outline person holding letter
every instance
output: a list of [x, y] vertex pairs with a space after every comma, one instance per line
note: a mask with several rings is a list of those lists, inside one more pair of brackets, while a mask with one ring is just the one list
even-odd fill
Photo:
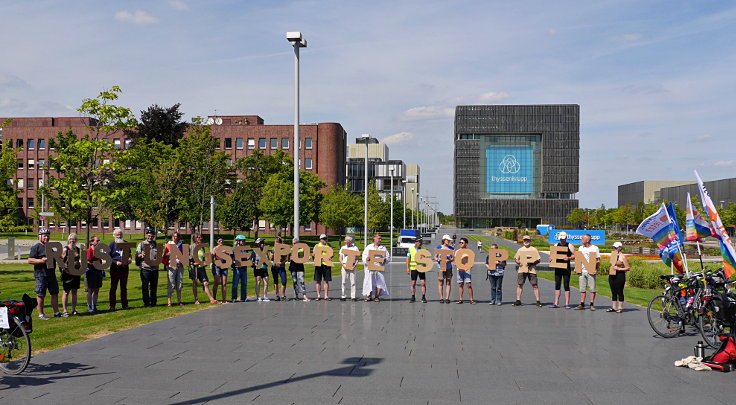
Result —
[[[63, 311], [61, 315], [63, 317], [69, 317], [70, 315], [78, 315], [76, 309], [78, 298], [78, 290], [81, 284], [81, 276], [76, 275], [72, 275], [67, 267], [61, 269], [61, 280], [63, 289], [62, 298], [62, 305]], [[80, 261], [80, 249], [77, 245], [78, 238], [76, 233], [70, 233], [68, 236], [68, 244], [63, 249], [61, 257], [63, 262], [68, 265], [68, 259], [71, 253], [74, 257], [74, 263], [71, 265], [81, 266]], [[71, 314], [67, 310], [68, 299], [71, 292], [72, 310]]]
[[[286, 256], [282, 256], [277, 259], [275, 256], [274, 251], [270, 251], [269, 256], [273, 263], [271, 271], [274, 287], [274, 291], [276, 294], [276, 301], [287, 301], [286, 295], [286, 290], [287, 280], [285, 262], [286, 264]], [[276, 237], [274, 245], [283, 243], [282, 237]]]
[[54, 317], [61, 317], [61, 313], [58, 310], [58, 296], [59, 288], [55, 273], [55, 266], [50, 269], [46, 265], [47, 259], [46, 248], [50, 238], [50, 231], [46, 228], [40, 228], [38, 234], [39, 242], [32, 246], [26, 263], [34, 265], [35, 291], [37, 296], [38, 318], [44, 320], [51, 319], [44, 314], [44, 301], [46, 294], [46, 290], [51, 296], [51, 305], [54, 313]]
[[342, 278], [341, 287], [341, 301], [346, 301], [347, 297], [345, 292], [347, 283], [350, 283], [351, 301], [357, 301], [356, 295], [355, 276], [355, 268], [357, 265], [360, 254], [358, 247], [353, 244], [353, 236], [346, 236], [344, 240], [345, 241], [345, 245], [341, 247], [339, 255], [341, 266], [341, 274]]
[[[110, 253], [112, 260], [110, 269], [111, 283], [109, 294], [109, 304], [111, 312], [116, 310], [116, 300], [118, 284], [120, 287], [120, 298], [123, 311], [129, 309], [127, 295], [127, 287], [129, 272], [129, 265], [131, 261], [129, 254], [130, 247], [124, 247], [125, 242], [123, 238], [123, 232], [121, 228], [115, 228], [113, 231], [114, 240], [109, 243]], [[129, 246], [134, 245], [130, 242]], [[123, 250], [125, 249], [125, 256]]]
[[517, 291], [516, 300], [513, 306], [521, 306], [521, 297], [525, 280], [528, 279], [533, 289], [537, 307], [542, 307], [540, 300], [539, 290], [537, 280], [537, 274], [536, 266], [541, 260], [538, 250], [531, 246], [531, 237], [528, 235], [523, 235], [523, 246], [517, 250], [515, 257], [515, 261], [517, 265]]
[[365, 268], [365, 273], [363, 287], [363, 295], [366, 297], [365, 302], [373, 301], [380, 302], [380, 296], [389, 296], [383, 273], [386, 265], [390, 262], [390, 254], [386, 248], [381, 244], [382, 238], [380, 234], [374, 234], [373, 243], [365, 247], [362, 256]]
[[422, 295], [421, 303], [427, 303], [426, 296], [426, 273], [417, 271], [417, 255], [420, 250], [427, 250], [423, 248], [423, 239], [419, 237], [415, 239], [415, 243], [413, 247], [409, 247], [407, 254], [406, 266], [407, 264], [406, 273], [411, 275], [411, 297], [409, 301], [411, 303], [416, 302], [415, 296], [417, 279], [420, 280]]
[[329, 283], [332, 279], [331, 273], [332, 269], [332, 261], [322, 256], [318, 256], [318, 249], [323, 249], [327, 248], [331, 249], [327, 243], [328, 238], [326, 234], [320, 234], [320, 242], [314, 247], [314, 280], [316, 283], [317, 296], [316, 301], [320, 301], [321, 297], [322, 286], [324, 283], [324, 300], [331, 301], [331, 298], [328, 297]]
[[171, 298], [174, 291], [176, 291], [178, 305], [183, 306], [181, 299], [181, 292], [183, 285], [183, 263], [178, 259], [171, 260], [171, 252], [173, 249], [177, 249], [182, 253], [183, 245], [180, 235], [177, 231], [172, 234], [172, 240], [167, 243], [165, 247], [163, 258], [164, 265], [167, 265], [167, 306], [171, 308], [172, 304]]
[[[306, 288], [304, 276], [304, 264], [299, 262], [295, 261], [292, 254], [289, 265], [289, 271], [291, 272], [294, 291], [295, 293], [295, 300], [299, 300], [300, 292], [302, 295], [302, 300], [306, 302], [310, 301], [306, 293]], [[305, 253], [303, 248], [297, 248], [296, 255], [301, 256]], [[292, 238], [292, 246], [296, 246], [299, 242], [299, 238]]]
[[567, 241], [567, 236], [566, 232], [560, 232], [558, 236], [559, 242], [553, 246], [556, 246], [565, 249], [564, 257], [561, 260], [566, 263], [566, 268], [555, 268], [555, 289], [554, 302], [551, 308], [559, 308], [559, 301], [561, 294], [561, 287], [564, 287], [565, 295], [565, 308], [570, 310], [570, 287], [571, 263], [575, 254], [575, 249], [573, 245]]
[[[158, 246], [155, 240], [155, 232], [151, 227], [146, 230], [145, 240], [140, 242], [136, 250], [136, 262], [140, 268], [140, 276], [142, 284], [142, 296], [144, 307], [152, 307], [156, 306], [157, 298], [158, 270]], [[154, 265], [149, 264], [149, 261], [156, 264]], [[148, 257], [145, 256], [148, 250]]]
[[98, 312], [97, 306], [99, 291], [103, 283], [104, 271], [96, 268], [94, 263], [102, 261], [94, 255], [95, 247], [100, 243], [100, 238], [96, 236], [92, 236], [90, 239], [90, 246], [87, 250], [87, 269], [85, 273], [85, 279], [87, 287], [87, 293], [88, 313], [94, 313]]
[[596, 277], [597, 271], [600, 265], [600, 252], [598, 247], [591, 244], [591, 235], [585, 233], [581, 238], [582, 245], [578, 250], [579, 254], [576, 258], [576, 263], [575, 272], [579, 274], [580, 304], [573, 309], [578, 310], [585, 310], [585, 304], [586, 290], [590, 289], [590, 311], [596, 311], [594, 304], [596, 293]]
[[[459, 300], [455, 302], [459, 305], [463, 303], [464, 288], [462, 287], [466, 286], [468, 290], [471, 304], [476, 304], [473, 294], [471, 272], [475, 255], [468, 249], [469, 241], [466, 237], [461, 237], [459, 243], [461, 248], [455, 253], [456, 257], [460, 255], [456, 263], [457, 269], [458, 269], [457, 280], [459, 291]], [[464, 257], [470, 262], [468, 263], [462, 262]], [[470, 253], [470, 255], [463, 255], [465, 251]]]
[[[502, 285], [505, 268], [507, 264], [506, 260], [500, 260], [503, 254], [494, 251], [499, 248], [497, 244], [492, 244], [489, 251], [489, 254], [486, 259], [487, 271], [487, 277], [490, 281], [491, 293], [491, 300], [488, 305], [502, 305]], [[495, 257], [491, 259], [491, 253], [492, 251]]]
[[610, 258], [611, 268], [609, 274], [609, 283], [612, 293], [612, 307], [605, 311], [620, 313], [623, 311], [624, 294], [624, 288], [626, 280], [626, 272], [630, 270], [630, 267], [627, 259], [623, 253], [623, 246], [621, 242], [616, 242], [613, 244], [614, 250]]
[[[454, 260], [454, 256], [451, 252], [445, 255], [444, 258], [442, 254], [435, 254], [435, 260], [437, 261], [438, 273], [438, 287], [440, 299], [440, 303], [450, 303], [452, 272], [452, 263]], [[449, 235], [443, 235], [441, 244], [435, 249], [442, 250], [454, 250], [454, 247], [450, 245], [451, 239]]]
[[[215, 304], [217, 303], [210, 291], [209, 285], [209, 281], [206, 269], [207, 262], [205, 252], [203, 247], [194, 252], [195, 246], [196, 246], [202, 243], [202, 237], [199, 233], [195, 233], [192, 237], [192, 244], [190, 247], [190, 262], [189, 277], [192, 281], [192, 289], [195, 302], [199, 306], [200, 302], [198, 299], [198, 283], [201, 283], [210, 303]], [[199, 264], [195, 263], [195, 255]]]

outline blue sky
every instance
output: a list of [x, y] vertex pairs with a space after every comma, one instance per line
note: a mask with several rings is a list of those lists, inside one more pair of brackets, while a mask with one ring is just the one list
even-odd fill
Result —
[[124, 88], [120, 104], [139, 111], [154, 103], [167, 106], [179, 102], [187, 117], [220, 114], [259, 114], [269, 124], [290, 124], [293, 119], [293, 53], [284, 35], [288, 31], [302, 31], [310, 46], [302, 51], [302, 122], [341, 122], [352, 139], [366, 132], [390, 144], [392, 158], [421, 164], [424, 193], [437, 197], [442, 211], [451, 213], [453, 112], [457, 104], [524, 104], [575, 103], [581, 106], [581, 183], [578, 195], [582, 207], [616, 206], [617, 185], [645, 179], [693, 180], [693, 168], [706, 180], [734, 177], [736, 140], [732, 133], [735, 115], [736, 7], [729, 2], [715, 1], [514, 1], [224, 1], [163, 0], [103, 2], [97, 1], [13, 1], [1, 0], [3, 61], [0, 65], [0, 116], [73, 116], [81, 100], [115, 84]]

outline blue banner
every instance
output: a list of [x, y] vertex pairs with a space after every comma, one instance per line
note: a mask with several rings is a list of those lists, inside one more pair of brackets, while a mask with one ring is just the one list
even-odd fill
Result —
[[554, 230], [549, 233], [549, 244], [559, 243], [559, 234], [564, 231], [567, 235], [567, 241], [576, 245], [580, 245], [582, 236], [585, 234], [591, 235], [591, 243], [597, 245], [602, 245], [606, 243], [606, 236], [604, 230]]
[[496, 194], [529, 194], [533, 193], [533, 175], [534, 171], [533, 150], [532, 146], [491, 146], [486, 149], [486, 192]]

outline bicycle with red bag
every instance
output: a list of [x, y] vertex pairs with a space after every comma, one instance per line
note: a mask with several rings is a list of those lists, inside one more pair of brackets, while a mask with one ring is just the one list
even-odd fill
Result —
[[0, 303], [0, 311], [4, 312], [2, 319], [8, 322], [0, 326], [0, 370], [8, 374], [19, 374], [23, 372], [30, 362], [31, 356], [31, 345], [30, 334], [32, 331], [32, 314], [37, 305], [36, 300], [24, 294], [21, 301], [13, 300], [7, 300]]

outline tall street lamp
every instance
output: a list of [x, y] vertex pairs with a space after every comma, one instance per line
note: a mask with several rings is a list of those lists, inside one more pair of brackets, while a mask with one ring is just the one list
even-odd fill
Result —
[[368, 169], [369, 147], [369, 143], [378, 143], [378, 140], [375, 138], [371, 138], [369, 134], [363, 134], [360, 138], [356, 139], [356, 143], [365, 143], [366, 147], [365, 149], [364, 172], [364, 246], [368, 246], [368, 184], [369, 180]]
[[390, 225], [390, 247], [389, 252], [392, 258], [393, 256], [393, 247], [394, 225], [394, 213], [393, 208], [394, 204], [393, 183], [394, 168], [392, 166], [390, 169], [390, 214], [391, 218]]
[[299, 198], [300, 190], [300, 181], [299, 140], [300, 99], [299, 64], [299, 50], [303, 47], [307, 47], [307, 42], [302, 36], [301, 32], [286, 32], [286, 39], [294, 46], [294, 77], [295, 81], [294, 94], [294, 139], [293, 141], [294, 167], [294, 226], [293, 233], [295, 238], [299, 240], [300, 220], [300, 202]]
[[403, 218], [403, 228], [401, 229], [406, 229], [406, 185], [407, 181], [405, 179], [403, 180], [402, 181], [402, 198]]
[[411, 209], [412, 213], [412, 229], [416, 229], [415, 226], [414, 215], [416, 208], [416, 199], [414, 195], [414, 187], [411, 188], [412, 205]]

